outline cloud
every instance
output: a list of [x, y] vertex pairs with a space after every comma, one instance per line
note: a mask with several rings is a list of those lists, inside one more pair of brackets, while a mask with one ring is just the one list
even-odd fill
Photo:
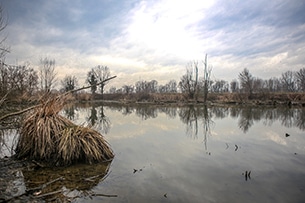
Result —
[[8, 35], [7, 42], [11, 47], [12, 53], [7, 56], [7, 61], [11, 63], [29, 61], [34, 67], [39, 65], [39, 59], [46, 56], [55, 59], [61, 75], [70, 74], [71, 70], [80, 78], [80, 83], [84, 82], [87, 72], [93, 67], [100, 64], [109, 66], [112, 74], [122, 77], [110, 83], [118, 87], [124, 84], [133, 84], [140, 79], [147, 80], [156, 79], [161, 84], [173, 79], [179, 80], [184, 73], [186, 64], [191, 60], [202, 60], [206, 52], [209, 57], [209, 61], [213, 68], [212, 74], [214, 78], [229, 80], [236, 78], [239, 72], [247, 67], [254, 76], [265, 78], [277, 77], [286, 70], [298, 70], [304, 66], [305, 42], [305, 5], [304, 1], [296, 0], [292, 3], [284, 0], [266, 1], [243, 1], [239, 0], [229, 1], [222, 0], [206, 1], [191, 0], [185, 1], [163, 0], [129, 0], [118, 2], [112, 0], [98, 1], [92, 1], [76, 0], [72, 2], [67, 0], [44, 1], [40, 0], [31, 1], [3, 0], [3, 8], [9, 16], [9, 23], [6, 31]]

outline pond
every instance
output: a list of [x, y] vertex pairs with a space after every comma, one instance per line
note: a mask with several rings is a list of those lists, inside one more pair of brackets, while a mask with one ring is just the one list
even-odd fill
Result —
[[[62, 181], [59, 189], [64, 190], [62, 196], [76, 202], [226, 202], [305, 202], [305, 109], [281, 108], [227, 107], [183, 106], [179, 107], [161, 106], [127, 106], [113, 105], [103, 106], [97, 102], [87, 106], [71, 106], [61, 113], [78, 124], [88, 123], [105, 136], [115, 153], [115, 158], [111, 163], [92, 165], [80, 165], [63, 169], [43, 169], [36, 171], [21, 171], [19, 183], [23, 188], [32, 187], [34, 182], [44, 183], [63, 176], [67, 182]], [[14, 142], [13, 138], [4, 138], [8, 141]], [[7, 153], [2, 150], [2, 154]]]

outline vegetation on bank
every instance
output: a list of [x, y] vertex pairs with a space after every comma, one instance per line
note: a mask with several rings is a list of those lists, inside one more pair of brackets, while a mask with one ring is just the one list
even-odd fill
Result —
[[107, 102], [107, 103], [112, 102], [124, 104], [140, 103], [155, 104], [179, 104], [177, 105], [186, 104], [230, 104], [259, 105], [286, 106], [305, 106], [305, 94], [301, 93], [257, 93], [253, 94], [251, 98], [249, 98], [249, 95], [245, 93], [209, 93], [205, 103], [203, 96], [199, 95], [197, 99], [189, 99], [187, 95], [182, 93], [133, 93], [128, 95], [119, 93], [113, 94], [105, 94], [102, 96], [98, 94], [93, 96], [89, 93], [82, 93], [77, 95], [74, 99], [74, 101], [79, 102], [102, 101]]

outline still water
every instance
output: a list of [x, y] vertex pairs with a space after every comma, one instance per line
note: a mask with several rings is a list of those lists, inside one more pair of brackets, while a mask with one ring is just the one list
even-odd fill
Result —
[[[77, 124], [91, 124], [97, 130], [103, 134], [115, 153], [115, 157], [112, 162], [102, 166], [83, 166], [58, 171], [54, 169], [50, 171], [42, 170], [31, 175], [24, 171], [23, 175], [25, 188], [32, 176], [41, 176], [48, 180], [52, 180], [57, 177], [59, 173], [69, 174], [74, 179], [78, 179], [73, 185], [68, 186], [69, 180], [64, 187], [66, 191], [64, 196], [71, 198], [73, 202], [284, 202], [305, 202], [305, 109], [292, 109], [221, 107], [187, 106], [183, 107], [123, 106], [104, 106], [97, 104], [90, 106], [72, 106], [61, 113]], [[83, 174], [87, 174], [86, 178], [77, 178]], [[90, 177], [89, 184], [82, 184]], [[91, 180], [98, 176], [97, 180]]]

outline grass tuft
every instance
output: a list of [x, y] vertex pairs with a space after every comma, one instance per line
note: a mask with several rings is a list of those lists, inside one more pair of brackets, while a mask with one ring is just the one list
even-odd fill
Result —
[[88, 127], [80, 126], [76, 125], [66, 118], [58, 114], [64, 106], [64, 99], [54, 98], [56, 99], [51, 99], [44, 102], [27, 115], [22, 125], [20, 135], [16, 149], [16, 157], [20, 159], [25, 158], [32, 160], [41, 161], [53, 165], [68, 165], [79, 162], [92, 163], [107, 161], [111, 160], [115, 156], [108, 143], [100, 133]]

